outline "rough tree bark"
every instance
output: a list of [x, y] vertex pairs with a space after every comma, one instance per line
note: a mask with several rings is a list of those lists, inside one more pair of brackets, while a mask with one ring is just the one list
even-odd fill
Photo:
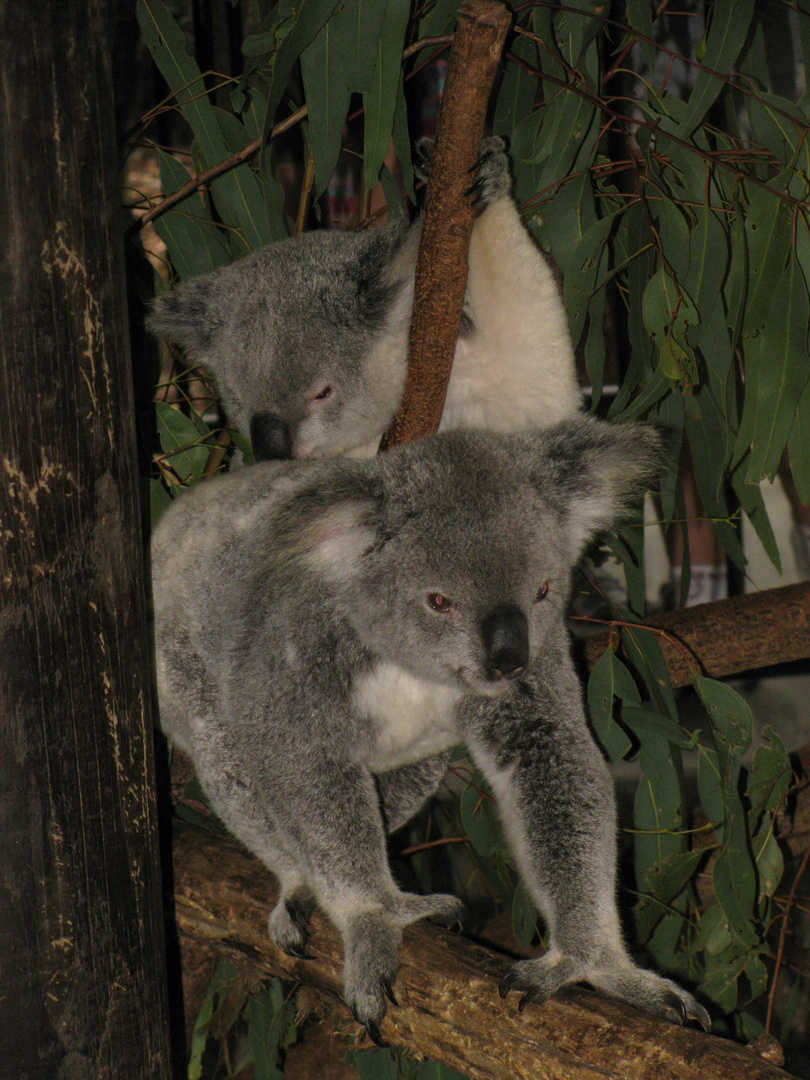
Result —
[[479, 146], [484, 133], [487, 105], [511, 17], [501, 0], [465, 0], [458, 8], [458, 24], [450, 55], [431, 159], [431, 180], [427, 192], [419, 254], [416, 268], [414, 303], [410, 335], [409, 367], [402, 404], [382, 442], [382, 448], [416, 439], [437, 430], [441, 418], [461, 319], [467, 275], [467, 257], [474, 216], [473, 204], [466, 193], [472, 182]]
[[157, 847], [145, 607], [111, 79], [112, 27], [106, 0], [75, 4], [44, 0], [41, 4], [0, 4], [0, 66], [5, 84], [0, 136], [3, 151], [0, 289], [0, 862], [0, 970], [4, 995], [0, 1017], [0, 1073], [16, 1080], [92, 1080], [170, 1076], [162, 908]]

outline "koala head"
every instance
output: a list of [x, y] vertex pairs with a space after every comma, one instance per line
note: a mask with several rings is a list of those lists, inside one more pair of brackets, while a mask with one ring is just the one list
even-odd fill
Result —
[[203, 365], [214, 376], [229, 421], [252, 440], [255, 459], [328, 457], [372, 444], [374, 450], [396, 409], [404, 385], [410, 295], [407, 287], [405, 230], [397, 225], [356, 234], [323, 231], [273, 244], [220, 270], [183, 282], [155, 302], [147, 324], [152, 333], [182, 347], [190, 361]]
[[303, 534], [310, 564], [326, 580], [362, 642], [380, 658], [395, 662], [419, 675], [489, 695], [503, 693], [541, 651], [550, 630], [560, 624], [568, 602], [570, 571], [593, 536], [622, 522], [654, 473], [658, 437], [642, 425], [613, 426], [581, 417], [543, 432], [506, 436], [469, 432], [447, 433], [402, 446], [355, 467], [355, 481], [347, 482], [345, 462], [330, 495], [330, 483], [319, 487]]

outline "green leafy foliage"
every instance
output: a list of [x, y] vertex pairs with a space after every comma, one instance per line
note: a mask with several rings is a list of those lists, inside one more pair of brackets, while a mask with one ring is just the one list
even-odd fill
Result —
[[[237, 1076], [249, 1069], [255, 1080], [280, 1080], [283, 1051], [296, 1040], [297, 1032], [289, 991], [280, 980], [274, 979], [258, 989], [242, 977], [230, 960], [219, 959], [216, 964], [209, 987], [194, 1024], [187, 1075], [189, 1080], [199, 1080], [210, 1073], [210, 1062], [204, 1074], [204, 1056], [213, 1043], [219, 1044], [219, 1057], [227, 1065], [227, 1075]], [[231, 1063], [228, 1047], [239, 1030], [246, 1030], [249, 1051], [236, 1061]]]
[[[778, 568], [780, 555], [758, 484], [776, 473], [787, 446], [798, 491], [810, 503], [810, 258], [808, 93], [798, 102], [774, 93], [767, 60], [769, 27], [754, 0], [714, 4], [694, 54], [680, 64], [695, 75], [691, 91], [675, 83], [674, 57], [660, 46], [665, 15], [641, 0], [611, 6], [584, 0], [563, 7], [518, 5], [491, 112], [494, 130], [509, 141], [517, 196], [531, 231], [562, 272], [569, 326], [592, 383], [592, 408], [617, 422], [647, 416], [665, 432], [667, 443], [660, 492], [664, 522], [682, 522], [685, 505], [678, 464], [688, 448], [704, 509], [727, 555], [745, 566], [738, 521], [744, 516]], [[628, 834], [635, 881], [624, 883], [624, 899], [634, 903], [635, 932], [656, 965], [692, 983], [737, 1038], [761, 1032], [757, 1001], [770, 987], [765, 959], [773, 948], [774, 898], [785, 868], [773, 824], [792, 780], [785, 747], [767, 728], [755, 747], [750, 708], [728, 685], [695, 675], [695, 689], [706, 715], [702, 731], [685, 728], [656, 634], [644, 629], [643, 530], [635, 528], [609, 543], [627, 573], [628, 606], [614, 611], [613, 642], [593, 667], [586, 691], [590, 724], [608, 760], [634, 760], [638, 777]], [[380, 183], [391, 214], [403, 214], [402, 192], [385, 162], [392, 144], [413, 197], [407, 88], [416, 59], [402, 60], [405, 46], [454, 29], [457, 0], [415, 6], [406, 0], [285, 0], [272, 6], [242, 48], [246, 66], [226, 112], [213, 106], [181, 32], [161, 0], [138, 0], [142, 36], [193, 135], [185, 156], [159, 152], [161, 184], [167, 196], [188, 181], [188, 161], [199, 171], [219, 165], [262, 137], [263, 155], [229, 167], [155, 220], [174, 274], [182, 279], [219, 267], [289, 233], [270, 132], [298, 106], [307, 104], [304, 151], [313, 155], [315, 194], [323, 194], [335, 169], [350, 108], [364, 108], [363, 181], [369, 189]], [[413, 830], [466, 836], [470, 842], [409, 856], [419, 888], [445, 887], [449, 865], [457, 885], [509, 915], [517, 943], [526, 948], [539, 937], [534, 913], [516, 874], [487, 785], [472, 770], [454, 809], [438, 803]], [[160, 450], [149, 486], [153, 522], [181, 490], [201, 481], [216, 437], [194, 411], [160, 402], [155, 406]], [[274, 986], [239, 1006], [258, 1076], [278, 1076], [280, 1051], [292, 1030], [282, 989]], [[411, 1062], [395, 1050], [362, 1050], [352, 1055], [361, 1078], [455, 1078], [443, 1065]], [[198, 1019], [191, 1059], [196, 1069], [233, 973], [222, 969]], [[810, 14], [800, 3], [798, 30], [810, 65]], [[207, 819], [205, 807], [192, 790], [181, 812]], [[232, 440], [250, 465], [250, 443], [236, 432]], [[616, 392], [607, 396], [617, 353], [621, 360]], [[688, 592], [689, 551], [685, 552], [682, 597]], [[696, 800], [706, 815], [695, 824]], [[711, 883], [709, 900], [696, 886]]]

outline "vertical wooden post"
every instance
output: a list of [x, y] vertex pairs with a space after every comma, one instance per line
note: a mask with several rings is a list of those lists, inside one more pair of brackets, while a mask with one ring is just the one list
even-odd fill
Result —
[[0, 68], [3, 86], [0, 120], [0, 749], [0, 1073], [18, 1080], [89, 1080], [170, 1076], [161, 894], [156, 838], [147, 642], [112, 93], [112, 27], [106, 0], [42, 0], [35, 4], [0, 3]]

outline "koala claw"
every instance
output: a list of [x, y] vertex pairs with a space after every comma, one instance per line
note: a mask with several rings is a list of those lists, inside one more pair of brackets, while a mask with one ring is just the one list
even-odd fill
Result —
[[539, 990], [526, 990], [521, 996], [518, 1006], [519, 1013], [522, 1013], [528, 1004], [533, 1003], [541, 1003], [547, 999]]
[[697, 1021], [707, 1033], [711, 1031], [711, 1019], [706, 1009], [690, 996], [682, 997], [673, 992], [668, 992], [665, 996], [662, 1006], [663, 1015], [672, 1023], [683, 1024], [691, 1020]]
[[398, 1002], [394, 994], [391, 982], [386, 975], [380, 978], [380, 984], [386, 997], [393, 1005], [398, 1006]]
[[672, 1022], [678, 1024], [683, 1024], [687, 1017], [687, 1011], [684, 1002], [675, 994], [670, 992], [665, 995], [665, 998], [662, 1006], [668, 1019]]
[[284, 953], [299, 959], [309, 959], [311, 955], [306, 952], [306, 946], [309, 935], [306, 922], [311, 906], [304, 901], [287, 899], [279, 902], [271, 913], [268, 922], [268, 930], [270, 938]]
[[372, 1020], [368, 1020], [364, 1026], [369, 1037], [376, 1046], [380, 1048], [386, 1048], [389, 1044], [382, 1038], [377, 1024]]
[[307, 950], [304, 945], [300, 945], [296, 943], [288, 942], [283, 943], [277, 942], [279, 948], [286, 954], [295, 958], [303, 960], [309, 960], [313, 958]]

